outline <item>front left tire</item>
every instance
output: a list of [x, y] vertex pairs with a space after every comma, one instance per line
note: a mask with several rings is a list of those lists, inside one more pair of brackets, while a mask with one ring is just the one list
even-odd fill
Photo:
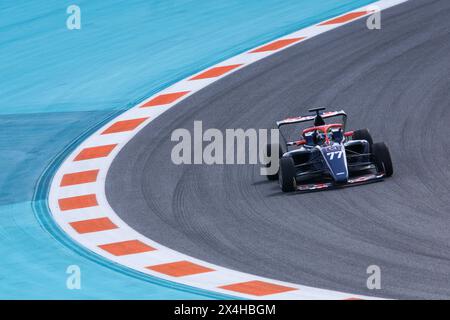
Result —
[[381, 142], [379, 143], [374, 143], [372, 147], [372, 153], [374, 157], [374, 161], [377, 168], [377, 172], [384, 173], [386, 177], [389, 177], [393, 175], [393, 167], [391, 158], [389, 150], [385, 143]]

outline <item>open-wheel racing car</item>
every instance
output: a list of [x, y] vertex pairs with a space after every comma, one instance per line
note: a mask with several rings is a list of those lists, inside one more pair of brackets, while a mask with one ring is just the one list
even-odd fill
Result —
[[[284, 192], [299, 191], [310, 191], [379, 181], [393, 174], [393, 167], [388, 147], [382, 142], [374, 143], [368, 129], [363, 129], [352, 131], [346, 131], [346, 124], [347, 116], [344, 111], [322, 112], [326, 108], [316, 108], [308, 110], [316, 115], [301, 116], [278, 121], [277, 124], [282, 142], [278, 144], [268, 144], [266, 152], [269, 157], [273, 151], [279, 152], [279, 169], [277, 173], [266, 176], [270, 180], [278, 180], [281, 188]], [[266, 166], [272, 166], [269, 161]]]

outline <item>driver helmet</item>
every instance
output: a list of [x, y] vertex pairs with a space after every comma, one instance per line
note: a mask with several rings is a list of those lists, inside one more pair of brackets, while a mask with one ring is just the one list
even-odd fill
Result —
[[325, 133], [320, 130], [316, 130], [315, 129], [314, 134], [315, 143], [319, 145], [323, 144], [326, 140], [326, 136]]
[[341, 128], [332, 128], [329, 133], [329, 137], [330, 141], [333, 141], [339, 143], [343, 140], [343, 133]]

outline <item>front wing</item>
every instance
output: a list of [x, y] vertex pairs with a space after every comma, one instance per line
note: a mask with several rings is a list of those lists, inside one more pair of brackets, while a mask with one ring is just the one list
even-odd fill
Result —
[[380, 181], [384, 178], [384, 174], [368, 174], [360, 176], [354, 178], [350, 178], [347, 183], [337, 185], [331, 182], [320, 183], [306, 184], [297, 185], [297, 191], [303, 192], [316, 191], [326, 189], [338, 188], [359, 185], [374, 182]]

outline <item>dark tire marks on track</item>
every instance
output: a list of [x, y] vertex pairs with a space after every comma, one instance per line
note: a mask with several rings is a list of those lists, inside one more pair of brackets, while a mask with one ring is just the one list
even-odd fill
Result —
[[[202, 90], [165, 113], [138, 134], [121, 152], [114, 162], [107, 178], [107, 195], [112, 207], [133, 228], [152, 239], [174, 249], [215, 264], [263, 276], [317, 287], [391, 298], [448, 298], [450, 294], [450, 151], [446, 143], [450, 129], [450, 1], [414, 0], [382, 12], [382, 30], [367, 30], [363, 19], [305, 42], [248, 67]], [[391, 149], [395, 172], [392, 178], [380, 183], [340, 190], [298, 195], [282, 195], [277, 184], [268, 182], [260, 176], [258, 166], [175, 166], [169, 161], [173, 144], [170, 140], [171, 131], [177, 128], [193, 129], [193, 120], [202, 120], [204, 128], [271, 128], [276, 120], [304, 113], [309, 106], [329, 106], [333, 109], [345, 109], [349, 115], [349, 127], [355, 129], [368, 127], [376, 141], [385, 141]], [[372, 291], [366, 289], [366, 268], [374, 263], [382, 269], [382, 290]]]

